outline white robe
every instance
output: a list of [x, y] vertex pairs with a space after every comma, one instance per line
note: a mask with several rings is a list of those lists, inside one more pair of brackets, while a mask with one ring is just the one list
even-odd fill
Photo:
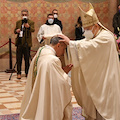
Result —
[[[30, 67], [28, 75], [27, 82], [21, 107], [20, 116], [19, 120], [72, 120], [72, 111], [71, 96], [70, 87], [68, 83], [69, 78], [67, 74], [65, 73], [61, 67], [61, 63], [58, 57], [55, 56], [55, 51], [50, 47], [45, 46], [42, 50], [40, 48], [35, 56], [32, 61]], [[37, 74], [35, 78], [34, 76], [36, 59], [37, 61]], [[40, 52], [40, 56], [39, 55]]]
[[97, 36], [93, 39], [88, 40], [84, 39], [80, 41], [70, 41], [69, 45], [71, 58], [70, 61], [72, 61], [73, 65], [72, 74], [71, 72], [72, 80], [72, 87], [73, 91], [78, 103], [84, 110], [85, 115], [86, 115], [94, 119], [96, 119], [96, 111], [98, 111], [102, 117], [106, 120], [120, 120], [120, 67], [117, 50], [116, 51], [116, 46], [114, 36], [108, 31], [103, 29]]
[[[43, 35], [45, 38], [49, 38], [54, 36], [55, 35], [62, 34], [62, 32], [60, 28], [57, 24], [51, 25], [43, 24], [40, 28], [38, 32], [37, 37], [38, 41], [41, 42]], [[45, 42], [48, 44], [48, 41]], [[49, 39], [44, 39], [47, 40]]]

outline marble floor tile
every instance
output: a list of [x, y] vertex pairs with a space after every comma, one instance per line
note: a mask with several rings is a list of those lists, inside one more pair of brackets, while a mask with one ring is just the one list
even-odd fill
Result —
[[[11, 76], [11, 80], [9, 80], [10, 75], [11, 75], [10, 73], [0, 72], [0, 115], [10, 114], [19, 113], [20, 111], [21, 104], [22, 98], [24, 94], [24, 91], [26, 83], [26, 78], [24, 72], [22, 72], [22, 77], [19, 81], [16, 77], [17, 77], [15, 72], [14, 74], [13, 72], [12, 78]], [[77, 103], [73, 93], [71, 88], [72, 101], [73, 107], [79, 107]]]

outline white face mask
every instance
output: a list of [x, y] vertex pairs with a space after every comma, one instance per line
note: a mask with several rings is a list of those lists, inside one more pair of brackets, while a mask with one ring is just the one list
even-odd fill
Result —
[[27, 16], [24, 16], [21, 18], [26, 19], [27, 19]]
[[54, 14], [54, 18], [57, 18], [59, 16], [56, 14]]
[[55, 21], [52, 19], [48, 19], [48, 23], [51, 24]]
[[93, 25], [92, 30], [85, 30], [84, 35], [86, 39], [91, 39], [95, 36], [94, 35], [92, 31], [94, 26]]

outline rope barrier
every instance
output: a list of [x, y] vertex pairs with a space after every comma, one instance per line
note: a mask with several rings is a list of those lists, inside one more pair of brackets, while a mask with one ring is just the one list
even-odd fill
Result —
[[9, 43], [9, 41], [7, 42], [1, 46], [0, 47], [1, 48], [7, 44]]
[[[1, 48], [4, 46], [9, 43], [9, 41], [7, 42], [1, 46], [0, 47]], [[36, 52], [38, 51], [32, 50], [29, 51]], [[15, 43], [11, 41], [11, 43], [15, 45]]]
[[[11, 41], [11, 38], [9, 38], [9, 41], [5, 43], [1, 46], [0, 47], [1, 48], [5, 46], [5, 45], [9, 43], [9, 69], [6, 69], [7, 74], [8, 73], [12, 73], [10, 72], [14, 73], [12, 72], [16, 70], [12, 69], [12, 54], [11, 43], [15, 45], [15, 43]], [[33, 50], [29, 50], [36, 53], [38, 51]]]
[[[29, 50], [33, 52], [38, 52], [34, 50], [33, 50]], [[11, 43], [15, 44], [15, 43], [11, 41]]]
[[38, 51], [31, 50], [29, 51], [36, 52]]
[[12, 42], [15, 46], [15, 43], [11, 41], [11, 44]]

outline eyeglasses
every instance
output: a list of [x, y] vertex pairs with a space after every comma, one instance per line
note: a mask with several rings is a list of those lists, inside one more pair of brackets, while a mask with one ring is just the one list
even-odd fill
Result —
[[27, 14], [22, 14], [22, 16], [27, 16]]
[[52, 17], [48, 17], [48, 19], [55, 19]]
[[50, 19], [54, 19], [54, 17], [53, 16], [49, 16], [46, 18]]
[[58, 13], [54, 13], [52, 14], [57, 14], [58, 16]]

